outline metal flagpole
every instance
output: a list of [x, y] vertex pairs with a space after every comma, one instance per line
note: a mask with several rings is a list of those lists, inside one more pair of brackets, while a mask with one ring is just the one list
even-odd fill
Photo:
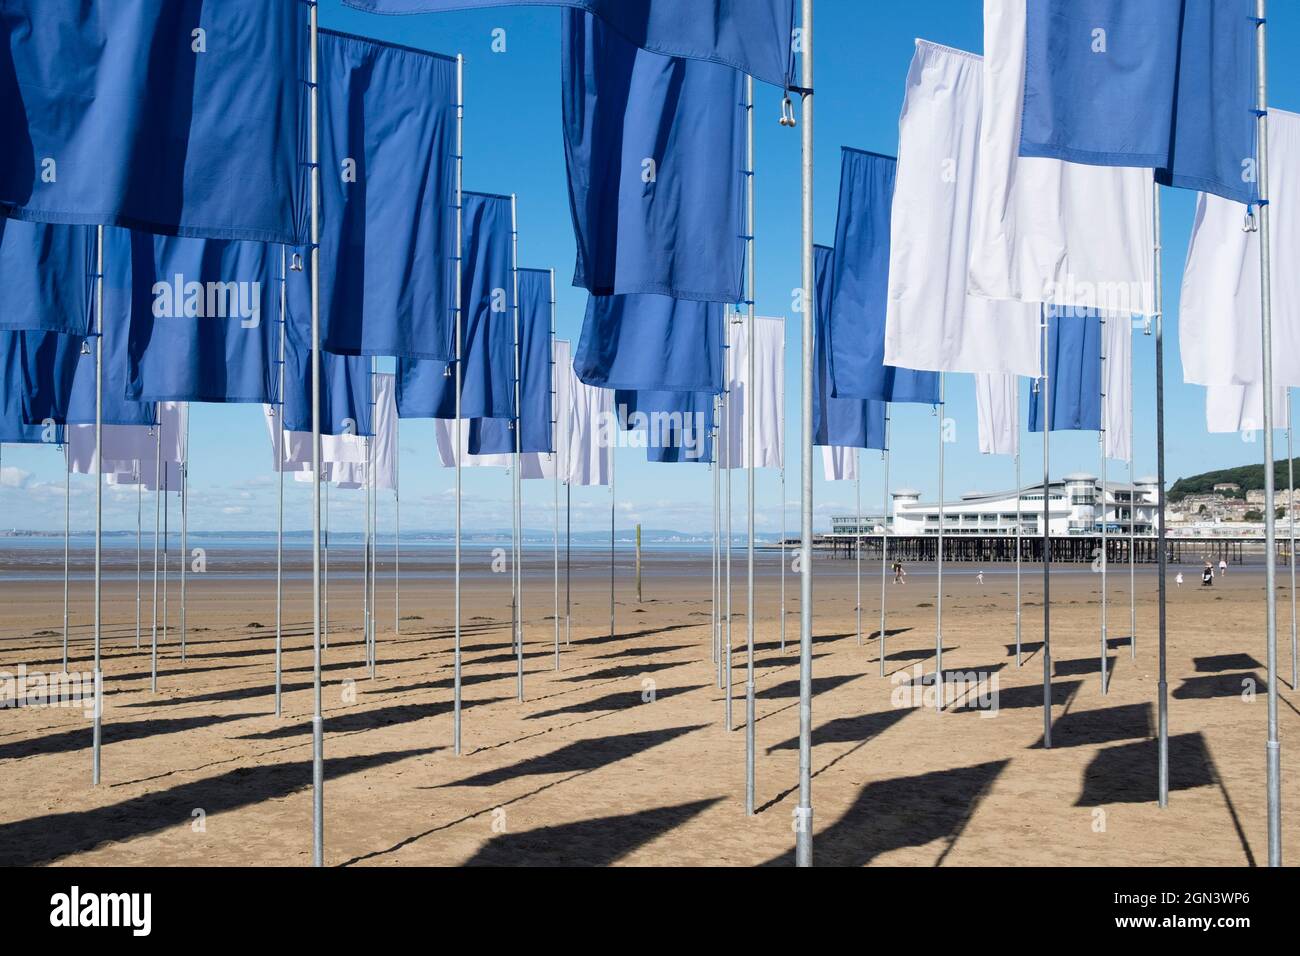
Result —
[[[566, 523], [565, 572], [565, 642], [567, 647], [571, 642], [571, 488], [571, 484], [567, 479], [565, 483], [566, 496], [565, 519]], [[566, 461], [568, 456], [566, 451]]]
[[553, 267], [549, 274], [550, 298], [551, 389], [552, 409], [552, 419], [551, 423], [554, 467], [554, 489], [553, 577], [555, 669], [560, 671], [559, 576], [559, 517], [560, 493], [559, 414], [555, 406], [558, 396], [559, 367], [557, 360], [557, 305], [555, 287], [555, 273]]
[[1022, 508], [1023, 490], [1021, 469], [1020, 414], [1019, 398], [1020, 394], [1020, 381], [1018, 376], [1015, 380], [1015, 404], [1016, 450], [1014, 455], [1016, 507], [1015, 548], [1016, 597], [1015, 626], [1016, 668], [1022, 665], [1022, 551]]
[[280, 315], [278, 371], [279, 377], [276, 413], [276, 443], [278, 487], [276, 572], [275, 696], [275, 716], [282, 717], [283, 588], [284, 479], [284, 461], [285, 353], [287, 274], [287, 247], [282, 246], [281, 257], [279, 310]]
[[170, 561], [170, 534], [169, 530], [170, 502], [169, 494], [170, 462], [165, 461], [160, 479], [163, 491], [162, 579], [161, 639], [166, 644], [169, 618], [168, 610]]
[[[393, 576], [394, 586], [394, 635], [400, 635], [400, 496], [399, 489], [395, 485], [394, 490], [394, 572]], [[395, 435], [395, 442], [396, 448], [400, 448], [400, 439]], [[396, 429], [400, 422], [395, 421], [394, 425]]]
[[814, 223], [813, 197], [814, 119], [813, 88], [813, 0], [802, 0], [802, 105], [803, 117], [801, 171], [802, 289], [803, 293], [801, 379], [801, 554], [800, 663], [799, 800], [795, 811], [796, 863], [800, 866], [813, 866], [812, 836], [813, 816], [811, 789], [812, 609], [812, 583], [813, 429], [814, 271], [813, 249]]
[[1050, 625], [1050, 576], [1051, 554], [1050, 527], [1050, 443], [1051, 408], [1049, 363], [1050, 350], [1050, 313], [1045, 306], [1039, 306], [1042, 319], [1042, 374], [1040, 379], [1043, 441], [1043, 523], [1042, 532], [1043, 554], [1043, 666], [1044, 748], [1048, 750], [1051, 746], [1052, 712]]
[[[367, 565], [369, 576], [365, 582], [368, 598], [367, 630], [369, 658], [369, 674], [371, 679], [375, 678], [377, 663], [376, 589], [377, 575], [377, 547], [378, 527], [377, 523], [376, 440], [373, 435], [367, 441], [367, 471], [365, 493], [367, 513]], [[370, 395], [371, 429], [373, 434], [377, 401], [375, 372], [376, 360], [372, 355], [370, 369]]]
[[[371, 527], [370, 492], [372, 483], [373, 467], [372, 461], [373, 445], [371, 436], [363, 439], [365, 455], [363, 494], [364, 519], [363, 548], [363, 637], [365, 660], [369, 675], [373, 680], [374, 674], [370, 638], [371, 631], [370, 626], [371, 610], [369, 602], [370, 590]], [[370, 375], [371, 390], [373, 396], [373, 366]]]
[[732, 431], [731, 387], [731, 318], [727, 318], [725, 328], [724, 360], [723, 364], [725, 383], [723, 394], [725, 478], [724, 495], [725, 519], [724, 523], [725, 587], [725, 641], [723, 653], [724, 689], [724, 712], [725, 726], [728, 731], [734, 730], [732, 708], [733, 704], [732, 679], [733, 662], [732, 647], [732, 589], [731, 556], [733, 540], [732, 535], [732, 474], [733, 466], [731, 454], [733, 440]]
[[329, 646], [329, 564], [330, 547], [329, 543], [330, 509], [329, 483], [325, 481], [323, 489], [323, 546], [322, 550], [323, 564], [322, 587], [322, 635], [323, 647], [327, 650]]
[[462, 664], [461, 641], [462, 488], [463, 426], [461, 411], [463, 332], [462, 272], [463, 267], [463, 147], [464, 90], [464, 57], [457, 54], [456, 194], [455, 227], [456, 232], [454, 301], [455, 313], [454, 406], [454, 457], [455, 465], [454, 488], [454, 626], [453, 660], [454, 678], [453, 722], [453, 749], [458, 757], [462, 752]]
[[309, 5], [310, 49], [309, 65], [310, 115], [311, 352], [313, 495], [312, 517], [313, 531], [313, 864], [318, 867], [324, 864], [324, 763], [323, 746], [321, 628], [321, 466], [320, 416], [321, 376], [319, 294], [320, 239], [319, 206], [320, 172], [319, 163], [318, 4], [314, 2]]
[[862, 646], [862, 600], [861, 577], [861, 520], [861, 455], [859, 450], [855, 448], [855, 511], [856, 519], [854, 543], [855, 567], [855, 621], [857, 644]]
[[[65, 519], [64, 552], [63, 613], [63, 672], [67, 674], [68, 664], [69, 624], [69, 596], [70, 550], [69, 546], [70, 530], [70, 450], [66, 442], [63, 446], [65, 461], [65, 476], [64, 515]], [[137, 647], [139, 642], [139, 629], [137, 624]]]
[[615, 633], [615, 532], [616, 510], [615, 473], [615, 446], [611, 446], [609, 458], [610, 466], [610, 636], [613, 637]]
[[[134, 461], [137, 492], [137, 559], [136, 604], [136, 650], [140, 651], [141, 645], [142, 615], [142, 501], [141, 464], [138, 458]], [[66, 533], [65, 535], [65, 552], [67, 546]], [[67, 584], [65, 572], [65, 593]]]
[[159, 573], [159, 550], [160, 508], [162, 495], [161, 466], [161, 451], [163, 420], [161, 403], [155, 403], [155, 443], [156, 449], [155, 472], [155, 524], [153, 536], [153, 588], [151, 642], [151, 691], [157, 693], [157, 672]]
[[[1166, 617], [1167, 557], [1165, 550], [1165, 451], [1164, 408], [1162, 242], [1161, 204], [1159, 184], [1153, 186], [1154, 244], [1154, 318], [1156, 381], [1157, 483], [1156, 535], [1158, 582], [1158, 667], [1157, 702], [1158, 806], [1165, 807], [1168, 802], [1168, 730]], [[1266, 443], [1271, 444], [1270, 433], [1266, 431]], [[1267, 410], [1268, 395], [1264, 399]]]
[[96, 463], [94, 601], [94, 689], [92, 783], [98, 785], [101, 779], [103, 691], [103, 676], [101, 664], [102, 622], [102, 510], [103, 488], [102, 434], [103, 388], [103, 339], [105, 332], [104, 311], [104, 226], [98, 226], [96, 232], [96, 259], [95, 307], [97, 330], [95, 360], [96, 364], [95, 433]]
[[1108, 693], [1109, 683], [1107, 660], [1108, 640], [1107, 570], [1109, 560], [1107, 530], [1107, 462], [1108, 410], [1109, 406], [1107, 372], [1108, 361], [1107, 318], [1105, 312], [1099, 312], [1101, 329], [1100, 338], [1100, 427], [1098, 436], [1100, 456], [1100, 485], [1099, 498], [1101, 522], [1100, 570], [1101, 578], [1100, 659], [1100, 679], [1103, 696]]
[[188, 527], [188, 452], [190, 407], [187, 401], [185, 408], [184, 452], [181, 468], [181, 485], [180, 500], [182, 525], [181, 536], [182, 549], [180, 570], [181, 606], [181, 660], [185, 663], [187, 655], [187, 571], [190, 558], [187, 533]]
[[713, 398], [713, 424], [711, 438], [713, 445], [713, 459], [710, 467], [712, 474], [712, 512], [713, 524], [711, 610], [712, 622], [712, 659], [715, 665], [717, 687], [721, 689], [723, 685], [722, 669], [721, 620], [721, 563], [720, 534], [721, 530], [720, 489], [721, 444], [720, 440], [721, 396], [716, 394]]
[[1291, 416], [1291, 390], [1288, 386], [1286, 390], [1286, 404], [1288, 476], [1287, 521], [1288, 527], [1291, 612], [1291, 647], [1292, 669], [1291, 685], [1294, 690], [1298, 682], [1297, 639], [1297, 601], [1295, 592], [1296, 580], [1295, 532], [1294, 523], [1294, 500], [1295, 494], [1293, 436]]
[[746, 813], [754, 814], [756, 789], [754, 644], [755, 630], [755, 589], [754, 572], [755, 550], [755, 468], [756, 446], [756, 296], [754, 175], [755, 171], [753, 77], [746, 76], [746, 126], [748, 164], [747, 183], [748, 233], [747, 280], [748, 332], [746, 385], [742, 396], [746, 430], [747, 508], [748, 535], [747, 552], [747, 600], [746, 611], [747, 637], [746, 694]]
[[935, 699], [937, 711], [941, 713], [945, 706], [942, 627], [945, 524], [946, 517], [944, 503], [945, 485], [944, 481], [945, 451], [944, 419], [946, 410], [945, 403], [945, 375], [940, 371], [939, 376], [938, 434], [939, 438], [938, 471], [939, 502], [938, 507], [938, 531], [936, 556], [937, 584], [936, 609], [936, 650]]
[[512, 238], [513, 330], [514, 343], [513, 348], [514, 377], [513, 388], [513, 419], [511, 424], [514, 438], [512, 477], [512, 513], [513, 535], [512, 541], [513, 637], [516, 659], [517, 700], [524, 701], [523, 629], [522, 614], [522, 525], [521, 440], [521, 361], [517, 207], [516, 195], [511, 193]]
[[780, 471], [780, 526], [781, 530], [780, 551], [781, 564], [780, 571], [780, 649], [783, 654], [786, 646], [786, 496], [785, 463], [784, 459], [787, 452], [787, 447], [785, 439], [785, 408], [781, 410], [782, 422], [782, 461]]
[[882, 539], [881, 558], [881, 601], [879, 643], [879, 676], [884, 677], [886, 669], [886, 643], [887, 639], [886, 608], [887, 575], [888, 565], [888, 543], [890, 508], [889, 477], [891, 416], [887, 404], [885, 416], [885, 447], [882, 452], [883, 470], [882, 513], [881, 535]]
[[1265, 511], [1268, 714], [1268, 739], [1266, 744], [1269, 866], [1280, 866], [1282, 861], [1281, 818], [1280, 742], [1278, 736], [1278, 694], [1276, 676], [1276, 544], [1273, 433], [1273, 399], [1270, 219], [1268, 183], [1267, 65], [1266, 60], [1266, 0], [1257, 0], [1257, 25], [1256, 29], [1258, 86], [1257, 90], [1259, 227], [1260, 253], [1265, 455]]
[[[1129, 446], [1129, 454], [1127, 463], [1130, 488], [1129, 531], [1129, 542], [1128, 551], [1130, 586], [1130, 644], [1131, 660], [1136, 660], [1136, 591], [1135, 568], [1135, 530], [1137, 515], [1137, 505], [1133, 447], [1135, 439], [1133, 403], [1131, 397], [1128, 408]], [[1130, 361], [1130, 393], [1132, 393], [1133, 375], [1132, 364]]]

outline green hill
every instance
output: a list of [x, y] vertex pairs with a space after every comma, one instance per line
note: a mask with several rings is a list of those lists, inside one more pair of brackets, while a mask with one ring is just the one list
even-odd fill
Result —
[[[1241, 490], [1234, 496], [1244, 498], [1247, 491], [1263, 489], [1265, 480], [1264, 464], [1260, 463], [1212, 471], [1177, 480], [1169, 490], [1167, 498], [1170, 503], [1179, 501], [1188, 495], [1213, 492], [1213, 485], [1221, 483], [1234, 483], [1239, 485]], [[1275, 488], [1283, 489], [1287, 488], [1287, 460], [1275, 462], [1274, 477]], [[1300, 457], [1294, 469], [1300, 474]]]

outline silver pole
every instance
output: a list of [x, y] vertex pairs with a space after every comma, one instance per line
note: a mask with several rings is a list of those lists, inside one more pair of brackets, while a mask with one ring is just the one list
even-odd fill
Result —
[[[1135, 439], [1133, 401], [1130, 397], [1128, 409], [1129, 443], [1129, 455], [1127, 463], [1130, 491], [1129, 528], [1129, 546], [1128, 550], [1130, 586], [1130, 651], [1131, 660], [1136, 660], [1136, 590], [1135, 567], [1135, 530], [1137, 515], [1137, 507], [1135, 469], [1133, 450]], [[1133, 368], [1130, 360], [1130, 396], [1133, 391]]]
[[[394, 586], [394, 634], [400, 637], [400, 493], [399, 488], [394, 487], [394, 572], [393, 576]], [[400, 422], [395, 419], [394, 426], [400, 431]], [[396, 447], [400, 450], [400, 440], [395, 436]]]
[[724, 714], [725, 726], [728, 731], [734, 730], [732, 680], [733, 676], [732, 629], [732, 580], [731, 555], [733, 542], [732, 531], [732, 508], [733, 464], [731, 454], [732, 445], [731, 386], [730, 357], [732, 320], [727, 318], [725, 328], [724, 363], [725, 388], [723, 392], [725, 477], [724, 496], [725, 520], [724, 524], [725, 586], [725, 641], [723, 653], [724, 691]]
[[571, 492], [572, 486], [567, 480], [565, 484], [566, 494], [565, 519], [566, 523], [566, 541], [565, 554], [566, 558], [565, 585], [565, 622], [566, 646], [571, 643]]
[[945, 451], [944, 419], [946, 410], [945, 403], [945, 375], [941, 372], [939, 376], [938, 433], [939, 440], [938, 459], [938, 483], [939, 493], [937, 550], [936, 554], [937, 586], [936, 609], [936, 650], [935, 699], [937, 711], [941, 713], [945, 706], [942, 627], [945, 524], [946, 516], [944, 503], [945, 485], [944, 479]]
[[812, 655], [812, 555], [814, 478], [813, 473], [813, 373], [815, 286], [813, 250], [814, 224], [813, 196], [814, 122], [813, 83], [813, 0], [801, 0], [803, 29], [802, 84], [802, 106], [803, 116], [801, 174], [802, 282], [804, 301], [802, 318], [801, 423], [802, 468], [801, 511], [800, 705], [799, 762], [799, 798], [796, 810], [796, 863], [800, 866], [813, 866], [812, 832], [813, 818], [811, 787]]
[[[1161, 206], [1159, 185], [1153, 186], [1154, 241], [1154, 318], [1156, 381], [1157, 486], [1157, 535], [1158, 605], [1158, 671], [1157, 694], [1158, 806], [1165, 807], [1168, 802], [1168, 717], [1166, 623], [1167, 555], [1165, 549], [1165, 473], [1163, 326], [1162, 241]], [[1271, 434], [1266, 430], [1266, 443]]]
[[1107, 374], [1108, 360], [1107, 317], [1104, 311], [1100, 313], [1100, 427], [1099, 431], [1100, 477], [1101, 555], [1100, 678], [1102, 695], [1108, 694], [1109, 682], [1107, 660], [1108, 636], [1107, 570], [1109, 561], [1107, 531], [1107, 447], [1108, 423], [1107, 416], [1109, 408]]
[[325, 482], [323, 488], [323, 543], [322, 554], [323, 564], [322, 587], [322, 641], [324, 649], [329, 650], [329, 566], [330, 547], [329, 540], [330, 516], [330, 508], [329, 483]]
[[310, 50], [309, 70], [310, 114], [311, 355], [313, 494], [312, 518], [313, 528], [313, 864], [318, 867], [324, 865], [324, 760], [323, 747], [321, 625], [321, 462], [320, 419], [321, 373], [319, 295], [320, 238], [319, 207], [320, 172], [319, 164], [318, 5], [314, 3], [309, 6]]
[[886, 670], [886, 644], [887, 640], [886, 607], [887, 574], [888, 568], [888, 543], [890, 508], [889, 477], [891, 416], [886, 405], [885, 424], [885, 447], [882, 452], [883, 472], [882, 506], [881, 597], [879, 644], [879, 676], [884, 677]]
[[[136, 610], [136, 651], [141, 650], [142, 612], [142, 490], [140, 461], [137, 457], [134, 463], [137, 492], [137, 565]], [[67, 544], [67, 537], [65, 533], [65, 551]], [[65, 570], [65, 592], [67, 582]], [[65, 531], [66, 533], [66, 514], [65, 516]]]
[[153, 536], [153, 590], [151, 640], [151, 691], [156, 693], [157, 687], [158, 611], [159, 607], [159, 554], [160, 508], [163, 493], [161, 477], [161, 448], [163, 424], [162, 407], [161, 403], [155, 403], [155, 415], [157, 423], [155, 427], [155, 524]]
[[611, 447], [609, 456], [610, 462], [610, 636], [613, 637], [615, 633], [615, 532], [616, 510], [615, 473], [615, 448]]
[[517, 700], [524, 702], [524, 677], [522, 601], [522, 486], [520, 473], [521, 463], [521, 355], [518, 250], [517, 197], [511, 193], [512, 234], [513, 332], [514, 339], [513, 354], [514, 370], [512, 427], [514, 438], [512, 477], [513, 566], [512, 571], [513, 597], [513, 626], [516, 660]]
[[163, 472], [161, 478], [163, 490], [163, 527], [162, 550], [162, 602], [161, 635], [164, 645], [167, 640], [169, 617], [168, 607], [170, 572], [170, 533], [169, 528], [170, 506], [170, 486], [169, 482], [170, 474], [170, 462], [163, 462]]
[[457, 54], [456, 196], [455, 226], [456, 234], [455, 259], [455, 322], [454, 399], [455, 411], [454, 434], [455, 451], [454, 508], [454, 635], [453, 658], [454, 673], [453, 740], [454, 753], [458, 756], [462, 754], [462, 671], [461, 630], [462, 614], [461, 591], [462, 539], [462, 423], [461, 407], [463, 344], [463, 304], [462, 300], [463, 242], [463, 130], [464, 108], [464, 57]]
[[185, 663], [187, 655], [187, 573], [190, 556], [188, 546], [188, 453], [190, 405], [185, 403], [185, 450], [181, 467], [182, 471], [181, 494], [181, 516], [182, 524], [181, 537], [182, 549], [180, 570], [181, 604], [181, 660]]
[[1022, 505], [1023, 491], [1021, 467], [1020, 432], [1021, 425], [1019, 400], [1020, 392], [1020, 381], [1017, 377], [1015, 389], [1015, 401], [1016, 405], [1015, 418], [1017, 432], [1016, 451], [1014, 456], [1016, 507], [1015, 548], [1016, 598], [1015, 621], [1016, 667], [1020, 667], [1022, 663], [1022, 517]]
[[[63, 672], [67, 674], [68, 664], [69, 624], [69, 596], [70, 550], [69, 546], [70, 530], [70, 475], [69, 446], [65, 443], [63, 447], [65, 459], [65, 476], [64, 515], [65, 519], [64, 552], [63, 613]], [[139, 629], [137, 621], [137, 648], [139, 641]]]
[[554, 478], [554, 488], [553, 577], [555, 670], [560, 671], [559, 563], [560, 466], [559, 443], [559, 413], [555, 406], [558, 397], [559, 369], [557, 359], [557, 304], [555, 286], [555, 273], [553, 267], [549, 273], [550, 296], [550, 334], [551, 356], [552, 439], [555, 469]]
[[746, 200], [748, 212], [747, 300], [748, 316], [747, 382], [743, 397], [747, 437], [746, 445], [748, 542], [747, 547], [747, 594], [746, 735], [746, 811], [749, 816], [754, 813], [756, 784], [755, 721], [756, 716], [754, 658], [755, 616], [755, 499], [756, 411], [755, 391], [756, 373], [756, 297], [754, 177], [755, 173], [753, 77], [746, 76], [746, 124], [748, 167]]
[[[374, 673], [370, 639], [371, 631], [370, 625], [371, 613], [369, 602], [370, 589], [371, 527], [370, 492], [372, 483], [373, 469], [372, 459], [373, 441], [368, 436], [364, 440], [365, 462], [365, 478], [363, 490], [364, 521], [363, 534], [363, 636], [365, 659], [369, 675], [373, 679]], [[373, 368], [369, 379], [373, 391]]]
[[1263, 375], [1263, 402], [1266, 468], [1265, 475], [1266, 598], [1268, 689], [1268, 739], [1266, 747], [1267, 766], [1269, 866], [1282, 866], [1280, 742], [1278, 736], [1278, 718], [1276, 606], [1276, 547], [1273, 433], [1273, 397], [1270, 220], [1270, 209], [1268, 203], [1266, 16], [1266, 0], [1257, 0], [1257, 25], [1256, 29], [1258, 76], [1257, 114], [1258, 130], [1259, 209]]
[[[783, 459], [780, 471], [780, 526], [781, 530], [780, 551], [781, 566], [780, 571], [780, 649], [783, 654], [786, 646], [786, 490], [784, 455], [788, 452], [783, 433], [782, 450]], [[783, 408], [782, 413], [783, 420], [782, 427], [784, 433], [784, 417], [785, 413]]]
[[712, 514], [713, 524], [711, 610], [712, 620], [712, 659], [715, 665], [717, 687], [720, 691], [723, 686], [721, 628], [721, 536], [720, 484], [721, 446], [720, 436], [721, 394], [713, 396], [712, 406], [714, 419], [711, 437], [713, 445], [713, 459], [710, 467], [712, 475]]
[[[375, 456], [376, 442], [373, 435], [367, 442], [367, 460], [368, 464], [365, 494], [368, 522], [367, 542], [369, 578], [365, 583], [367, 588], [369, 613], [367, 622], [370, 678], [374, 679], [377, 666], [377, 549], [378, 530], [376, 466]], [[376, 418], [377, 395], [376, 390], [376, 360], [372, 355], [370, 371], [371, 394], [370, 401], [372, 432]]]
[[1296, 580], [1295, 533], [1294, 522], [1294, 501], [1295, 493], [1293, 435], [1291, 416], [1291, 388], [1286, 389], [1287, 417], [1288, 496], [1287, 501], [1287, 517], [1289, 544], [1290, 596], [1291, 600], [1291, 626], [1292, 690], [1298, 683], [1297, 637], [1297, 601], [1295, 592]]
[[98, 226], [96, 232], [96, 254], [97, 260], [95, 294], [96, 299], [95, 308], [98, 334], [96, 338], [95, 416], [96, 478], [95, 507], [94, 628], [94, 690], [92, 783], [97, 786], [101, 780], [103, 689], [103, 676], [101, 664], [102, 622], [102, 509], [103, 487], [102, 435], [103, 387], [103, 338], [105, 333], [104, 308], [104, 226]]
[[855, 626], [858, 647], [862, 645], [862, 603], [861, 568], [861, 452], [855, 448], [855, 479], [854, 483], [855, 491], [855, 515], [856, 519], [854, 541], [855, 573]]
[[1050, 516], [1050, 482], [1051, 378], [1049, 369], [1050, 349], [1050, 311], [1044, 306], [1039, 306], [1042, 319], [1042, 374], [1040, 378], [1043, 444], [1043, 523], [1042, 532], [1043, 554], [1043, 619], [1044, 623], [1043, 646], [1043, 693], [1044, 749], [1051, 748], [1052, 710], [1050, 626], [1050, 577], [1051, 555]]
[[287, 274], [287, 248], [282, 246], [281, 255], [280, 315], [279, 358], [278, 362], [279, 378], [276, 413], [276, 443], [278, 487], [276, 568], [276, 625], [275, 648], [275, 716], [282, 717], [283, 588], [284, 481], [284, 459], [285, 357]]

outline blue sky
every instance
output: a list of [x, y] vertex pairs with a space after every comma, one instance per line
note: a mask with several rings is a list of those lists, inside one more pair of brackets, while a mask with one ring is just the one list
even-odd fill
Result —
[[[587, 294], [569, 285], [575, 256], [560, 130], [559, 12], [552, 8], [505, 9], [408, 17], [372, 16], [342, 7], [341, 0], [321, 0], [320, 21], [328, 27], [466, 58], [465, 188], [519, 194], [520, 265], [557, 270], [560, 335], [577, 340]], [[976, 0], [817, 0], [816, 239], [832, 242], [842, 144], [894, 154], [903, 85], [916, 36], [977, 52], [982, 50], [982, 3]], [[791, 310], [792, 291], [799, 285], [799, 133], [778, 126], [780, 91], [756, 87], [756, 221], [759, 312], [787, 316], [788, 529], [796, 528], [798, 501], [798, 317]], [[275, 483], [261, 411], [258, 406], [195, 406], [192, 417], [191, 522], [195, 528], [270, 530], [275, 528]], [[1203, 389], [1182, 384], [1176, 316], [1195, 194], [1165, 189], [1162, 193], [1165, 254], [1167, 474], [1171, 482], [1179, 476], [1262, 459], [1262, 443], [1205, 433]], [[637, 450], [625, 449], [617, 460], [619, 525], [704, 531], [710, 527], [710, 475], [704, 466], [648, 464]], [[62, 529], [62, 459], [53, 449], [4, 447], [4, 485], [0, 490], [0, 528]], [[452, 473], [438, 467], [431, 422], [412, 421], [402, 424], [403, 528], [450, 528]], [[949, 375], [946, 415], [956, 423], [956, 441], [947, 446], [947, 495], [1012, 486], [1014, 473], [1011, 459], [979, 455], [971, 377]], [[894, 411], [892, 487], [910, 485], [930, 497], [938, 492], [936, 420], [930, 409], [903, 405]], [[1270, 5], [1270, 100], [1277, 108], [1300, 109], [1300, 62], [1284, 53], [1300, 44], [1300, 8], [1276, 2]], [[1135, 333], [1135, 449], [1138, 475], [1154, 474], [1154, 344]], [[509, 527], [509, 483], [503, 472], [466, 471], [466, 527], [486, 529]], [[1055, 433], [1052, 440], [1053, 474], [1097, 470], [1097, 440], [1092, 433]], [[600, 528], [608, 522], [609, 492], [603, 489], [574, 489], [574, 529]], [[853, 485], [824, 483], [817, 457], [816, 525], [827, 528], [830, 514], [852, 512]], [[781, 519], [777, 472], [759, 472], [757, 508], [760, 532], [775, 533]], [[525, 482], [525, 522], [530, 528], [550, 525], [552, 492], [548, 482]], [[135, 492], [115, 491], [106, 496], [106, 527], [135, 528]], [[877, 510], [882, 493], [879, 453], [863, 452], [863, 510]], [[362, 513], [359, 493], [337, 492], [331, 497], [335, 528], [359, 527]], [[310, 527], [308, 486], [287, 484], [286, 526]], [[93, 478], [73, 477], [73, 526], [90, 527]], [[1024, 439], [1025, 477], [1041, 472], [1041, 439]], [[737, 475], [734, 496], [738, 529], [743, 521], [744, 480]], [[381, 523], [390, 527], [393, 503], [381, 494]], [[504, 29], [506, 52], [492, 52], [493, 30]], [[1123, 477], [1123, 467], [1111, 463], [1112, 478]]]

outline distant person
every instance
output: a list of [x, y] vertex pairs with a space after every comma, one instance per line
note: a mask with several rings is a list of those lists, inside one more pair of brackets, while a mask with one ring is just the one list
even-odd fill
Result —
[[1177, 573], [1175, 580], [1176, 586], [1181, 587], [1184, 579], [1181, 571]]
[[977, 574], [977, 579], [980, 584], [984, 584], [984, 573], [982, 569]]
[[1202, 583], [1203, 587], [1208, 587], [1213, 586], [1214, 576], [1214, 569], [1210, 562], [1206, 560], [1202, 573]]
[[902, 562], [896, 558], [892, 567], [894, 576], [893, 581], [896, 584], [900, 584], [905, 583], [905, 573]]
[[1221, 558], [1219, 565], [1219, 573], [1220, 577], [1226, 575], [1227, 569], [1227, 565], [1226, 560]]

